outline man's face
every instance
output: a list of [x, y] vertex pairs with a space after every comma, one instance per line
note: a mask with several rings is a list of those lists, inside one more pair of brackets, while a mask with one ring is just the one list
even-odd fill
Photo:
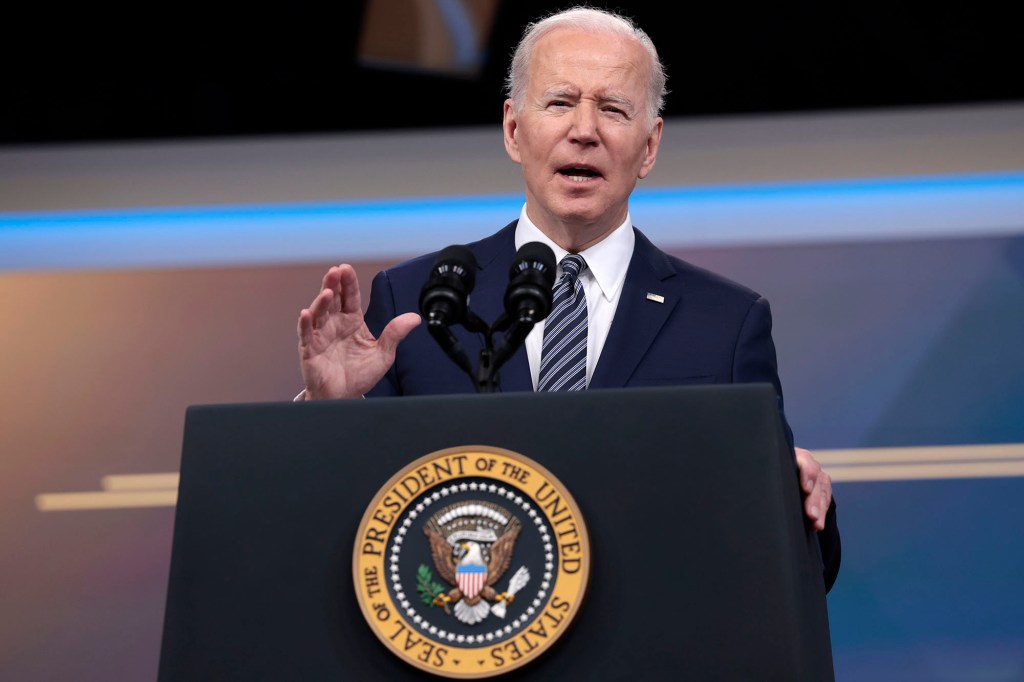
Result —
[[629, 197], [638, 179], [646, 177], [655, 161], [663, 123], [659, 117], [651, 127], [645, 108], [650, 65], [644, 49], [634, 41], [608, 35], [596, 35], [572, 29], [559, 29], [543, 37], [535, 46], [530, 64], [525, 98], [518, 112], [506, 100], [504, 116], [504, 136], [507, 153], [522, 166], [526, 184], [527, 212], [533, 222], [561, 246], [579, 251], [604, 237], [625, 219]]

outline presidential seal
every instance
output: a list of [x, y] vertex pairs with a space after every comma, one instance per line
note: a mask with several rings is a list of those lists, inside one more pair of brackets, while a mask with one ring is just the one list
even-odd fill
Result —
[[390, 651], [417, 668], [448, 678], [487, 678], [511, 671], [541, 656], [568, 629], [580, 608], [590, 572], [590, 547], [584, 521], [572, 496], [548, 470], [521, 454], [491, 447], [468, 446], [431, 453], [407, 465], [381, 488], [362, 517], [354, 549], [353, 576], [358, 602], [371, 629]]

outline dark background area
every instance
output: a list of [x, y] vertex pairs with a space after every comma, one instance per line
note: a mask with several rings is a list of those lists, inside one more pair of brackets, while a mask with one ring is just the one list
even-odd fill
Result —
[[[296, 2], [238, 6], [161, 3], [111, 8], [82, 3], [69, 7], [41, 5], [8, 13], [5, 35], [0, 145], [335, 132], [498, 124], [501, 114], [503, 80], [510, 53], [525, 23], [562, 6], [559, 2], [501, 1], [482, 72], [476, 78], [398, 72], [362, 66], [356, 57], [365, 4]], [[651, 34], [668, 68], [670, 93], [665, 115], [686, 117], [994, 102], [1024, 99], [1018, 23], [1009, 16], [1011, 4], [912, 4], [874, 0], [851, 2], [694, 3], [648, 2], [594, 3], [627, 13]]]

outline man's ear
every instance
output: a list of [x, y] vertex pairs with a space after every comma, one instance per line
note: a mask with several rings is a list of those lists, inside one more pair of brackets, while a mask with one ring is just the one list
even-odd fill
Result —
[[648, 175], [655, 165], [663, 128], [663, 119], [658, 116], [645, 144], [646, 148], [645, 155], [638, 173], [638, 178], [642, 180]]
[[518, 142], [516, 138], [518, 123], [512, 101], [511, 99], [507, 99], [504, 104], [503, 115], [503, 135], [505, 148], [507, 153], [512, 160], [517, 163], [521, 163], [521, 156], [518, 147]]

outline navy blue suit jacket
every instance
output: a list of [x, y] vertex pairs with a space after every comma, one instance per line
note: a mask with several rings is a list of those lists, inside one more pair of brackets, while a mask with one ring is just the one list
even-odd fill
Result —
[[[722, 383], [771, 383], [775, 388], [790, 444], [793, 438], [782, 410], [782, 391], [777, 369], [770, 308], [766, 299], [748, 288], [669, 255], [656, 247], [637, 229], [635, 246], [612, 325], [588, 388], [609, 388]], [[394, 366], [369, 395], [376, 396], [475, 393], [474, 381], [446, 355], [422, 323], [399, 345]], [[480, 267], [468, 307], [490, 324], [504, 311], [504, 295], [509, 279], [509, 271], [515, 252], [515, 221], [492, 236], [468, 245]], [[396, 314], [419, 311], [419, 296], [437, 253], [417, 258], [376, 274], [365, 319], [369, 328], [376, 336]], [[533, 387], [525, 348], [521, 346], [499, 370], [501, 391], [532, 391]], [[827, 589], [838, 574], [840, 545], [833, 502], [825, 530], [819, 533]], [[473, 364], [484, 344], [482, 335], [469, 332], [460, 326], [453, 329]], [[648, 292], [663, 297], [663, 302], [647, 299]]]

